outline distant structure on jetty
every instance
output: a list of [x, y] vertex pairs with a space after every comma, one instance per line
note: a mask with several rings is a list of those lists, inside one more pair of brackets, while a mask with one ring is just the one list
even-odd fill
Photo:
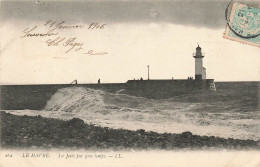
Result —
[[203, 60], [204, 54], [200, 51], [202, 50], [199, 45], [196, 49], [196, 53], [193, 53], [193, 57], [195, 58], [195, 79], [192, 77], [188, 77], [188, 79], [168, 79], [162, 80], [154, 79], [150, 79], [149, 72], [149, 64], [148, 67], [148, 76], [147, 80], [142, 78], [138, 80], [129, 80], [125, 83], [115, 83], [111, 84], [107, 83], [100, 83], [100, 78], [97, 84], [83, 84], [86, 86], [91, 88], [102, 89], [111, 92], [117, 92], [124, 93], [136, 96], [151, 98], [168, 98], [185, 94], [189, 94], [199, 90], [203, 90], [216, 91], [215, 82], [214, 84], [214, 79], [206, 79], [206, 68], [203, 67]]
[[[203, 67], [203, 59], [204, 55], [201, 51], [201, 47], [199, 45], [196, 49], [196, 53], [193, 53], [193, 57], [195, 58], [195, 79], [192, 78], [194, 77], [188, 77], [188, 79], [178, 79], [158, 80], [153, 80], [148, 77], [149, 78], [146, 80], [141, 80], [143, 79], [137, 80], [128, 80], [126, 84], [128, 90], [139, 90], [148, 91], [153, 90], [156, 94], [156, 91], [166, 91], [164, 90], [177, 94], [181, 94], [187, 92], [189, 92], [195, 90], [212, 90], [216, 91], [215, 82], [214, 84], [214, 79], [206, 79], [206, 68]], [[148, 75], [149, 77], [149, 65], [148, 67]]]

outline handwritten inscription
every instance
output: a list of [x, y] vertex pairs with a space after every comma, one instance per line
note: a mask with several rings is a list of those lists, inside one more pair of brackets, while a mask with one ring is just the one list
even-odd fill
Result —
[[58, 22], [50, 20], [49, 20], [43, 24], [47, 27], [52, 28], [52, 30], [61, 29], [79, 29], [84, 28], [84, 25], [65, 25], [65, 21]]
[[47, 32], [46, 33], [40, 32], [36, 33], [38, 32], [35, 32], [38, 26], [34, 26], [33, 28], [27, 28], [23, 31], [25, 35], [21, 36], [21, 38], [30, 37], [42, 37], [51, 36], [58, 35], [58, 32], [54, 33], [56, 32], [52, 32], [55, 30], [50, 30]]
[[[79, 29], [82, 29], [86, 26], [79, 24], [74, 25], [68, 24], [67, 25], [65, 21], [55, 21], [49, 20], [45, 22], [44, 21], [43, 26], [45, 27], [40, 29], [40, 25], [36, 25], [32, 27], [24, 29], [21, 38], [33, 38], [31, 37], [40, 38], [50, 37], [46, 40], [47, 47], [54, 47], [61, 46], [65, 48], [65, 53], [68, 53], [73, 51], [77, 52], [82, 50], [83, 55], [84, 54], [90, 55], [102, 55], [109, 54], [106, 52], [97, 52], [91, 49], [88, 49], [88, 52], [84, 51], [83, 50], [85, 50], [85, 43], [80, 41], [77, 37], [73, 36], [74, 37], [69, 37], [62, 35], [62, 30], [64, 30], [75, 31]], [[93, 22], [87, 26], [87, 30], [101, 30], [105, 28], [107, 24], [102, 24]], [[47, 28], [44, 33], [44, 28]]]
[[90, 50], [87, 52], [83, 54], [94, 55], [104, 55], [109, 53], [106, 52], [102, 52], [96, 53], [92, 50]]
[[97, 23], [94, 23], [90, 24], [91, 25], [87, 28], [90, 29], [101, 29], [105, 28], [105, 25], [107, 24], [103, 24], [101, 25]]
[[49, 45], [47, 46], [58, 46], [61, 42], [65, 40], [65, 37], [60, 38], [62, 37], [58, 37], [54, 39], [49, 39], [45, 42]]
[[76, 37], [72, 38], [71, 38], [66, 41], [63, 45], [63, 46], [68, 47], [66, 46], [71, 47], [70, 49], [66, 51], [66, 53], [73, 49], [76, 51], [78, 51], [82, 49], [83, 43], [80, 43], [76, 42]]
[[78, 51], [82, 49], [83, 49], [83, 47], [84, 43], [77, 42], [77, 38], [75, 37], [67, 39], [64, 37], [57, 37], [54, 39], [48, 39], [46, 42], [48, 47], [49, 46], [57, 46], [61, 45], [62, 42], [62, 46], [63, 46], [67, 48], [68, 48], [65, 53], [67, 53], [71, 51], [71, 50]]

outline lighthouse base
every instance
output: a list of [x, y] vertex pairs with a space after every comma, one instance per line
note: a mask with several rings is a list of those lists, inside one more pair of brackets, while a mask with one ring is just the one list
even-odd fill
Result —
[[202, 75], [195, 75], [195, 80], [202, 80]]

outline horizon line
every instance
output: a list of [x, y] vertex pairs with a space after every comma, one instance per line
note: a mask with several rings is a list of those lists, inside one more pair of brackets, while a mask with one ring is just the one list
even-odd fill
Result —
[[[0, 86], [11, 85], [76, 85], [76, 84], [66, 83], [1, 83], [0, 81]], [[215, 83], [220, 82], [260, 82], [260, 80], [245, 80], [241, 81], [236, 80], [232, 81], [214, 81]], [[127, 82], [102, 82], [104, 83], [99, 83], [102, 84], [123, 84]], [[76, 83], [78, 84], [77, 85], [92, 84], [99, 84], [96, 82], [90, 82], [88, 83]], [[171, 79], [154, 79], [155, 80], [173, 80]], [[186, 80], [188, 79], [172, 79], [174, 80]], [[144, 81], [147, 81], [147, 79], [144, 79]], [[150, 79], [150, 80], [154, 80], [152, 79]]]

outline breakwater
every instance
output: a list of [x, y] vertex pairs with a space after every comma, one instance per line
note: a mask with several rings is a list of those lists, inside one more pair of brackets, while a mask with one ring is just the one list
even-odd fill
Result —
[[203, 83], [199, 83], [194, 80], [142, 80], [130, 80], [125, 83], [113, 83], [91, 84], [79, 84], [75, 85], [71, 84], [54, 84], [32, 85], [1, 85], [1, 101], [0, 105], [2, 110], [11, 110], [34, 109], [43, 109], [47, 102], [54, 93], [58, 90], [62, 88], [73, 87], [83, 87], [102, 90], [111, 93], [115, 93], [120, 91], [122, 93], [139, 97], [143, 97], [153, 99], [164, 99], [185, 94], [191, 93], [195, 91], [203, 89], [208, 90], [208, 85], [210, 80], [206, 81]]
[[76, 85], [68, 84], [53, 84], [31, 85], [1, 85], [1, 103], [0, 101], [1, 110], [20, 110], [29, 109], [36, 110], [43, 109], [47, 103], [47, 102], [56, 91], [62, 88], [73, 87], [86, 87], [94, 89], [100, 89], [109, 92], [113, 93], [120, 90], [125, 88], [125, 84], [124, 83], [120, 84], [115, 84], [111, 83], [113, 84], [80, 84]]

